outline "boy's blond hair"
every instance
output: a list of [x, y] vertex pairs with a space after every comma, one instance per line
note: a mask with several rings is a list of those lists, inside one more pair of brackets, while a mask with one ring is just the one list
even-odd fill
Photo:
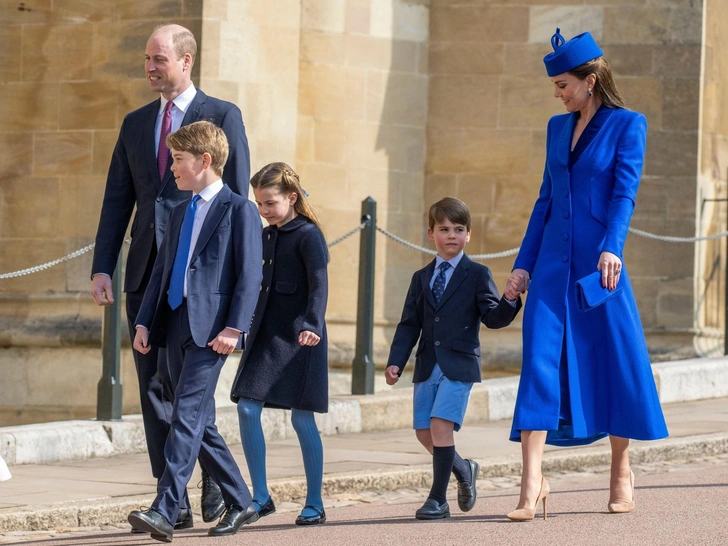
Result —
[[211, 158], [211, 168], [218, 176], [222, 176], [224, 167], [229, 153], [229, 145], [224, 131], [213, 123], [206, 121], [199, 121], [182, 127], [166, 137], [166, 144], [170, 149], [190, 153], [198, 158], [207, 152]]

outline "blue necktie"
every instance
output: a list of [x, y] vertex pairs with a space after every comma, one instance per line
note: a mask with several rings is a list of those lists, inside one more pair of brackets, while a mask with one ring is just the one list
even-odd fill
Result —
[[191, 242], [197, 203], [200, 199], [200, 195], [195, 195], [191, 200], [186, 210], [179, 236], [179, 240], [168, 291], [168, 303], [171, 309], [177, 309], [182, 303], [184, 295], [184, 284], [187, 267], [187, 263]]
[[442, 262], [439, 267], [439, 271], [434, 281], [432, 288], [432, 292], [435, 303], [439, 304], [446, 287], [446, 271], [452, 266], [447, 262]]

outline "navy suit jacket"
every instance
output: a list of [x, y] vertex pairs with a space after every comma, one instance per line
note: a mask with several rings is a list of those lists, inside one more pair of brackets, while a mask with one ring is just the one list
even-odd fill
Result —
[[439, 304], [435, 304], [430, 285], [434, 272], [435, 260], [422, 269], [414, 273], [405, 302], [402, 317], [397, 327], [391, 347], [387, 366], [397, 366], [402, 372], [418, 339], [414, 377], [414, 383], [426, 381], [430, 376], [436, 363], [447, 378], [454, 381], [481, 382], [481, 370], [479, 332], [481, 322], [489, 328], [497, 329], [510, 325], [522, 306], [520, 298], [514, 307], [500, 297], [489, 268], [473, 261], [463, 254], [447, 285]]
[[[165, 177], [160, 181], [157, 164], [155, 141], [155, 127], [161, 101], [158, 99], [126, 115], [123, 122], [110, 164], [97, 234], [91, 274], [104, 273], [113, 275], [129, 221], [136, 204], [136, 212], [131, 229], [131, 246], [128, 253], [124, 292], [144, 291], [143, 280], [152, 252], [152, 245], [160, 247], [168, 222], [169, 214], [173, 207], [191, 197], [191, 193], [177, 189], [171, 170], [171, 159]], [[182, 126], [201, 120], [207, 120], [221, 127], [229, 140], [230, 152], [223, 174], [223, 181], [236, 193], [247, 195], [250, 176], [250, 159], [247, 139], [240, 110], [234, 104], [207, 96], [199, 88], [183, 119]]]
[[[197, 346], [204, 347], [227, 326], [248, 333], [259, 294], [262, 278], [262, 224], [256, 206], [248, 199], [232, 192], [229, 187], [224, 186], [211, 204], [195, 246], [187, 273], [187, 306], [192, 337]], [[189, 199], [173, 209], [169, 219], [169, 226], [158, 255], [137, 318], [137, 324], [149, 327], [151, 345], [165, 347], [169, 309], [167, 297], [171, 273], [175, 258], [183, 219]]]

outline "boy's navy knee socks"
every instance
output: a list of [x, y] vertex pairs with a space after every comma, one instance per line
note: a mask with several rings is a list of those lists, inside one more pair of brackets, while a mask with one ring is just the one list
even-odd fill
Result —
[[[261, 415], [264, 402], [245, 398], [241, 398], [238, 403], [238, 409], [241, 438], [247, 464], [251, 478], [251, 483], [253, 490], [254, 500], [262, 504], [266, 503], [270, 496], [267, 487], [266, 464], [266, 446], [261, 421]], [[257, 504], [253, 504], [257, 510], [261, 507]]]
[[[323, 446], [312, 411], [292, 409], [292, 424], [297, 434], [302, 453], [307, 484], [306, 505], [323, 510], [322, 490], [323, 468]], [[301, 513], [302, 516], [319, 516], [317, 512], [305, 508]]]
[[455, 454], [453, 466], [452, 471], [456, 478], [458, 482], [470, 482], [472, 473], [470, 466], [456, 451]]
[[447, 499], [447, 489], [450, 479], [450, 475], [453, 470], [453, 465], [455, 457], [455, 446], [433, 446], [433, 481], [429, 497], [441, 503], [445, 503]]

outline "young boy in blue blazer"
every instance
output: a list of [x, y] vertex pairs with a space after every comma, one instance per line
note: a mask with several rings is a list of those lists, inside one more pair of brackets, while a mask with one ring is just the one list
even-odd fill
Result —
[[445, 198], [430, 206], [428, 237], [436, 244], [437, 257], [424, 268], [414, 273], [392, 344], [385, 374], [389, 386], [397, 382], [419, 338], [414, 374], [413, 426], [418, 440], [433, 455], [433, 483], [427, 500], [414, 516], [424, 520], [450, 517], [446, 494], [451, 472], [455, 474], [458, 484], [458, 506], [465, 513], [473, 508], [476, 498], [476, 482], [479, 470], [478, 462], [463, 459], [456, 453], [453, 433], [461, 428], [473, 383], [481, 381], [479, 327], [481, 322], [489, 328], [501, 328], [511, 324], [521, 307], [520, 297], [515, 294], [513, 301], [500, 297], [489, 268], [469, 260], [463, 250], [471, 235], [471, 219], [468, 207], [459, 199]]
[[150, 344], [166, 348], [174, 398], [170, 430], [164, 449], [166, 468], [158, 483], [157, 496], [150, 509], [133, 511], [128, 518], [134, 529], [149, 532], [156, 541], [171, 542], [175, 522], [198, 456], [210, 476], [220, 486], [226, 509], [217, 525], [209, 530], [209, 536], [234, 535], [242, 525], [256, 521], [259, 515], [251, 504], [252, 497], [228, 448], [216, 428], [214, 393], [221, 369], [228, 355], [242, 343], [251, 323], [262, 280], [262, 224], [255, 205], [248, 199], [234, 193], [220, 180], [228, 154], [228, 143], [223, 130], [209, 122], [201, 121], [183, 127], [166, 137], [173, 161], [171, 169], [180, 190], [192, 190], [192, 198], [174, 207], [137, 318], [134, 349], [142, 353], [149, 352]]

